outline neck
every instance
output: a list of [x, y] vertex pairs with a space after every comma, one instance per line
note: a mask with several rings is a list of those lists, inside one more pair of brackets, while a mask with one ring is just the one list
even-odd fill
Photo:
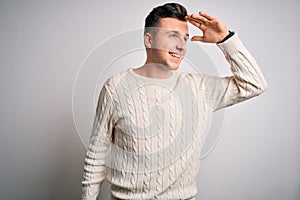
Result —
[[172, 70], [168, 69], [165, 65], [162, 65], [154, 63], [148, 63], [146, 62], [143, 66], [133, 70], [140, 75], [151, 78], [164, 79], [169, 78], [171, 75], [172, 77]]

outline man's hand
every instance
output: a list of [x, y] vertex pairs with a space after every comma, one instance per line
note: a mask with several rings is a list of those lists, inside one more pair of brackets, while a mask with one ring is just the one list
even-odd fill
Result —
[[216, 43], [221, 41], [227, 36], [228, 32], [227, 28], [226, 27], [220, 20], [209, 14], [203, 12], [199, 12], [199, 14], [194, 14], [188, 15], [186, 16], [186, 20], [192, 24], [197, 27], [203, 32], [203, 36], [194, 36], [190, 39], [193, 41], [199, 41], [207, 43]]

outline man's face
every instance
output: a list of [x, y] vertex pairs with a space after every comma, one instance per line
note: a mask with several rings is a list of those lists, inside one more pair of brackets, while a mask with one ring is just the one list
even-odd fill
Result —
[[151, 47], [149, 51], [148, 58], [150, 55], [150, 59], [153, 63], [162, 64], [170, 70], [177, 70], [186, 52], [186, 43], [189, 37], [188, 30], [188, 26], [186, 22], [173, 18], [162, 18], [156, 30], [155, 29], [156, 34], [152, 34]]

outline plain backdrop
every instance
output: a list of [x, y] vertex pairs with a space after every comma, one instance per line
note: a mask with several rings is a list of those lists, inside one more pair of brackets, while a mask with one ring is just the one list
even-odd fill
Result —
[[[95, 47], [114, 36], [127, 31], [143, 28], [145, 18], [152, 8], [166, 2], [157, 0], [139, 1], [87, 1], [79, 0], [49, 1], [34, 1], [0, 0], [0, 91], [1, 95], [0, 112], [0, 200], [71, 200], [80, 199], [84, 156], [87, 148], [82, 136], [76, 127], [74, 116], [73, 93], [78, 75], [83, 64]], [[220, 1], [198, 0], [175, 1], [183, 4], [191, 14], [200, 10], [208, 12], [218, 17], [231, 29], [236, 30], [248, 50], [252, 52], [260, 66], [268, 82], [268, 89], [263, 95], [227, 109], [217, 144], [207, 157], [201, 161], [198, 183], [198, 200], [300, 200], [300, 125], [299, 121], [300, 85], [300, 58], [299, 54], [300, 28], [300, 3], [296, 0], [239, 1], [235, 0]], [[220, 50], [214, 44], [199, 44], [213, 61], [220, 75], [229, 75], [229, 68]], [[106, 180], [101, 189], [100, 199], [109, 199], [109, 186]], [[92, 116], [92, 110], [86, 109], [87, 115]], [[87, 85], [86, 90], [95, 90]], [[195, 34], [195, 29], [191, 28], [191, 32]], [[93, 103], [94, 99], [86, 96]], [[80, 111], [85, 112], [84, 105]], [[105, 66], [98, 65], [100, 70]]]

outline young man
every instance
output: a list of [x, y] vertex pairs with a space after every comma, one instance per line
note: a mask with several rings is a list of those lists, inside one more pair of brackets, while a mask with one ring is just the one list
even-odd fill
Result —
[[[245, 48], [239, 39], [237, 33], [229, 31], [220, 20], [204, 12], [197, 14], [187, 15], [186, 9], [177, 3], [169, 3], [153, 9], [147, 17], [145, 23], [144, 43], [146, 48], [147, 59], [144, 65], [138, 68], [131, 68], [113, 76], [106, 81], [100, 93], [89, 147], [85, 158], [82, 200], [95, 200], [99, 193], [100, 185], [106, 177], [111, 184], [111, 199], [195, 199], [197, 192], [196, 177], [198, 170], [200, 153], [203, 140], [214, 111], [237, 103], [261, 94], [266, 88], [266, 82], [255, 60]], [[216, 77], [199, 74], [183, 73], [176, 72], [186, 52], [186, 43], [189, 37], [187, 21], [200, 29], [202, 36], [193, 36], [191, 40], [207, 43], [215, 43], [223, 52], [227, 60], [231, 66], [232, 76], [224, 77]], [[110, 167], [110, 173], [106, 176], [106, 166]], [[111, 160], [106, 160], [109, 155]]]

